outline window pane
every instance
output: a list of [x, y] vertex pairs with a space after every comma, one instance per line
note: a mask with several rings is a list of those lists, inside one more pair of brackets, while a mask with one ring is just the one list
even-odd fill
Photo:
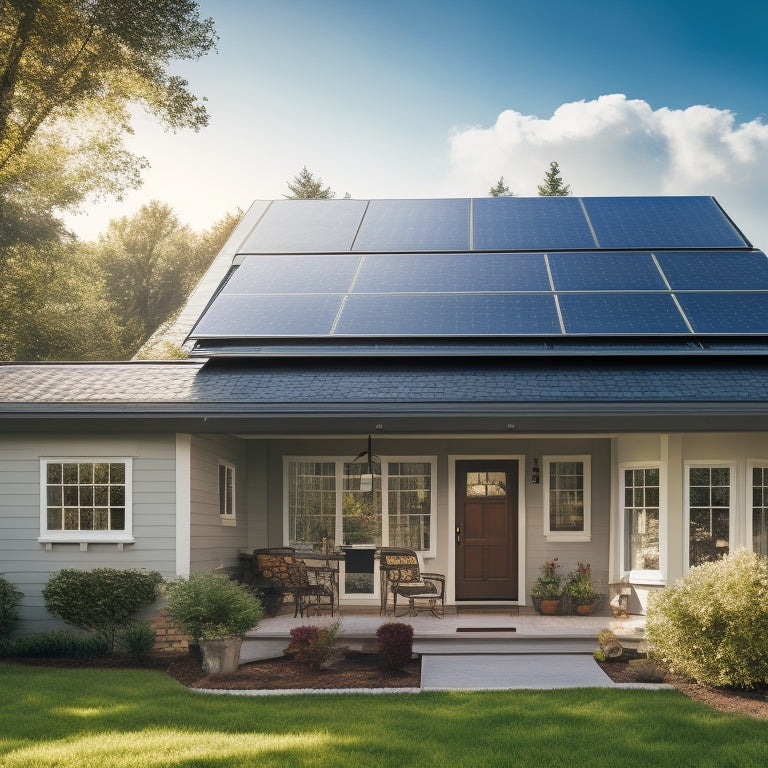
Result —
[[59, 486], [47, 486], [47, 504], [51, 506], [62, 506], [62, 488]]
[[110, 520], [111, 524], [110, 526], [112, 530], [125, 530], [125, 510], [122, 508], [113, 508], [111, 511]]
[[431, 465], [427, 463], [393, 463], [388, 463], [388, 506], [389, 546], [398, 546], [424, 551], [430, 549], [431, 495]]
[[503, 472], [468, 472], [466, 476], [466, 482], [465, 491], [467, 497], [502, 497], [506, 496], [506, 474]]
[[575, 532], [584, 531], [585, 523], [583, 486], [584, 488], [583, 462], [551, 462], [549, 472], [550, 481], [549, 496], [549, 531], [554, 532]]
[[764, 557], [768, 557], [768, 484], [765, 467], [754, 467], [752, 474], [753, 487], [752, 532], [753, 540], [752, 545], [753, 551]]
[[116, 483], [123, 484], [125, 483], [125, 465], [122, 463], [113, 463], [109, 465], [110, 469], [110, 482], [114, 484]]
[[710, 486], [710, 468], [691, 468], [689, 476], [691, 486]]
[[105, 508], [97, 508], [94, 513], [94, 530], [109, 530], [109, 510]]
[[713, 486], [728, 486], [730, 483], [730, 470], [727, 468], [712, 468], [711, 481]]
[[77, 464], [72, 463], [68, 463], [63, 465], [63, 482], [68, 483], [77, 483], [79, 476], [79, 469]]
[[336, 471], [334, 462], [288, 462], [288, 496], [289, 544], [303, 543], [312, 544], [316, 549], [321, 547], [323, 537], [329, 544], [342, 543], [336, 541]]
[[366, 490], [370, 481], [367, 465], [350, 463], [344, 463], [344, 490], [342, 498], [342, 527], [344, 544], [368, 544], [381, 545], [382, 518], [381, 513], [381, 479], [379, 475], [374, 476], [372, 490]]
[[58, 508], [49, 508], [47, 511], [47, 528], [50, 530], [62, 530], [62, 509]]
[[94, 468], [94, 478], [96, 483], [108, 483], [110, 478], [109, 475], [109, 464], [105, 463], [97, 463]]
[[48, 464], [47, 469], [47, 483], [53, 483], [58, 484], [62, 482], [62, 464]]
[[88, 483], [89, 484], [93, 483], [93, 466], [92, 462], [87, 464], [79, 464], [79, 483], [82, 484]]
[[80, 530], [93, 530], [94, 516], [94, 510], [91, 508], [81, 508], [80, 513]]
[[633, 570], [659, 570], [659, 510], [630, 509], [627, 513], [627, 526], [629, 538], [629, 567]]
[[690, 567], [714, 560], [728, 552], [729, 544], [729, 511], [725, 509], [702, 509], [690, 511]]
[[79, 509], [75, 508], [68, 508], [64, 510], [64, 530], [79, 530]]

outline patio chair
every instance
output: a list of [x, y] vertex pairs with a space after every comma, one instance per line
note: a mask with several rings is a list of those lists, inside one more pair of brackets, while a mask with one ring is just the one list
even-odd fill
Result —
[[295, 602], [294, 618], [298, 615], [303, 616], [308, 607], [313, 606], [319, 611], [322, 606], [329, 606], [333, 617], [334, 613], [335, 597], [332, 583], [324, 582], [318, 573], [318, 568], [312, 568], [312, 576], [304, 563], [296, 558], [295, 550], [289, 547], [254, 549], [254, 567], [257, 581], [256, 586], [262, 589], [266, 588], [283, 595], [290, 594]]
[[382, 547], [376, 552], [380, 565], [381, 593], [381, 604], [380, 613], [387, 615], [389, 596], [392, 595], [393, 607], [393, 616], [397, 617], [397, 607], [398, 597], [407, 599], [409, 607], [408, 615], [416, 616], [417, 602], [426, 602], [429, 609], [437, 618], [443, 618], [445, 603], [445, 575], [436, 573], [428, 573], [423, 571], [419, 555], [416, 551], [404, 548]]

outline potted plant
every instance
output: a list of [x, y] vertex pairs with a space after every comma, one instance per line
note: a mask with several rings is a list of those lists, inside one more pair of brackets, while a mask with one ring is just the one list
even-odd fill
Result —
[[202, 655], [203, 672], [215, 675], [234, 673], [238, 667], [242, 637], [248, 631], [256, 627], [263, 613], [261, 602], [247, 587], [232, 581], [226, 575], [210, 572], [203, 572], [168, 583], [166, 613], [183, 633], [192, 637], [199, 645]]
[[538, 612], [545, 615], [553, 615], [558, 612], [562, 593], [561, 578], [557, 571], [559, 567], [558, 558], [545, 561], [541, 568], [541, 574], [531, 587], [531, 596]]
[[568, 574], [563, 591], [570, 599], [576, 613], [583, 615], [592, 614], [598, 598], [597, 588], [591, 573], [591, 565], [578, 562], [576, 570]]

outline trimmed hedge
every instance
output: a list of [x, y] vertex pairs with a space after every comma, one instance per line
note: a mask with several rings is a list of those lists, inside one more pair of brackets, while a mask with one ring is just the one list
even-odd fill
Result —
[[18, 619], [18, 614], [17, 607], [23, 594], [16, 589], [11, 583], [4, 578], [0, 576], [0, 637], [10, 633]]

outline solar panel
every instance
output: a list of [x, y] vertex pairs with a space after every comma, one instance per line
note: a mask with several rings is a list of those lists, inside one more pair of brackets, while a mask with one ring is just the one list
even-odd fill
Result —
[[469, 235], [470, 201], [466, 199], [438, 199], [434, 200], [371, 200], [353, 246], [353, 251], [377, 252], [442, 251], [446, 250], [465, 251], [470, 249]]
[[360, 257], [355, 255], [347, 254], [325, 255], [319, 254], [310, 256], [279, 255], [262, 256], [258, 255], [247, 255], [221, 292], [226, 295], [242, 294], [303, 293], [345, 293], [352, 282]]
[[356, 294], [348, 297], [336, 326], [335, 334], [349, 336], [406, 336], [410, 337], [439, 336], [549, 335], [561, 333], [553, 297], [545, 294], [399, 294], [390, 295]]
[[745, 290], [768, 289], [768, 258], [761, 252], [749, 251], [745, 252], [733, 251], [695, 251], [685, 252], [658, 253], [657, 259], [672, 289], [687, 290]]
[[613, 198], [583, 198], [583, 202], [601, 248], [613, 249], [628, 248], [652, 249], [657, 248], [711, 248], [744, 247], [748, 245], [711, 197], [617, 197]]
[[555, 289], [561, 291], [576, 291], [607, 290], [611, 291], [632, 290], [664, 290], [666, 286], [660, 273], [649, 252], [610, 252], [566, 253], [559, 252], [548, 254], [548, 261]]
[[278, 200], [273, 202], [240, 249], [239, 253], [328, 253], [349, 251], [366, 207], [366, 201], [352, 200]]
[[706, 293], [677, 293], [677, 298], [688, 318], [695, 332], [701, 334], [755, 334], [768, 335], [768, 293], [757, 293], [735, 292], [727, 293], [710, 292]]
[[343, 296], [330, 294], [313, 296], [299, 295], [263, 295], [233, 296], [219, 295], [203, 316], [190, 334], [191, 338], [232, 338], [286, 336], [324, 336], [330, 334], [332, 326]]
[[593, 248], [597, 246], [578, 198], [569, 197], [543, 197], [529, 198], [507, 197], [473, 199], [473, 250], [544, 250]]
[[417, 292], [448, 292], [549, 291], [550, 286], [543, 254], [513, 254], [465, 253], [461, 254], [370, 254], [363, 257], [361, 267], [355, 282], [354, 293]]
[[671, 295], [664, 293], [596, 293], [559, 294], [558, 298], [561, 310], [565, 332], [571, 334], [608, 335], [637, 334], [677, 334], [690, 332]]

